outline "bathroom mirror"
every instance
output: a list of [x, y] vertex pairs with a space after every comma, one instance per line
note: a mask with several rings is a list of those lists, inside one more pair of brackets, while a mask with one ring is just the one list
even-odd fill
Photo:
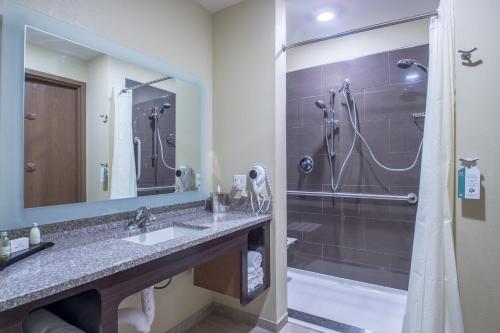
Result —
[[201, 154], [200, 147], [200, 89], [195, 85], [162, 72], [122, 60], [73, 41], [27, 26], [25, 31], [24, 134], [24, 207], [29, 208], [172, 193], [194, 191], [200, 187]]
[[[104, 32], [92, 32], [24, 6], [13, 0], [4, 0], [3, 7], [1, 48], [0, 155], [5, 157], [0, 163], [0, 230], [30, 226], [34, 222], [45, 224], [131, 211], [143, 206], [156, 207], [204, 200], [208, 194], [208, 102], [208, 83], [206, 79], [191, 72], [189, 68], [180, 66], [173, 55], [161, 56], [154, 48], [145, 50], [135, 46], [133, 39], [125, 46], [102, 36]], [[41, 118], [39, 111], [26, 103], [26, 79], [43, 81], [46, 90], [62, 84], [67, 90], [64, 98], [57, 99], [49, 111], [57, 111], [61, 119], [49, 124], [49, 130], [27, 129]], [[145, 98], [158, 99], [159, 132], [164, 151], [165, 163], [176, 169], [189, 181], [179, 184], [170, 169], [166, 176], [153, 177], [152, 149], [154, 124], [150, 118], [152, 106]], [[64, 179], [69, 173], [73, 178], [71, 200], [63, 201], [34, 200], [30, 203], [26, 202], [27, 190], [42, 193], [46, 187], [62, 189], [69, 185]], [[48, 158], [60, 171], [51, 175], [51, 179], [40, 177], [37, 183], [31, 185], [24, 179], [27, 173], [36, 171]], [[146, 120], [134, 131], [134, 106], [144, 108]], [[32, 141], [46, 141], [39, 151], [25, 151], [25, 133]], [[68, 139], [55, 139], [50, 130], [70, 127], [77, 132], [67, 131]], [[73, 111], [85, 108], [85, 113], [74, 113], [72, 117], [60, 111], [65, 103], [73, 106]], [[34, 97], [40, 99], [44, 96], [55, 97], [39, 92], [38, 85], [33, 84]], [[118, 108], [127, 110], [119, 114], [125, 122], [116, 122], [115, 113]], [[158, 139], [156, 165], [163, 164]], [[100, 63], [101, 67], [88, 65], [95, 58], [107, 59]], [[114, 184], [123, 186], [112, 196], [114, 177], [121, 179]], [[134, 139], [142, 129], [143, 136], [140, 145]], [[137, 159], [141, 160], [141, 176], [138, 175]], [[145, 83], [151, 83], [136, 89], [126, 89]], [[100, 75], [100, 79], [90, 79], [93, 74]], [[124, 166], [114, 172], [116, 165]], [[119, 161], [113, 166], [114, 156]], [[116, 131], [117, 124], [123, 125]]]

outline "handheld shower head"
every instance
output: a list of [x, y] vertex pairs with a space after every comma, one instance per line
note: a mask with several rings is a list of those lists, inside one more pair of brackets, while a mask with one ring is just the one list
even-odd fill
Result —
[[397, 62], [397, 66], [402, 69], [407, 69], [414, 65], [415, 66], [417, 67], [425, 73], [429, 72], [428, 71], [428, 68], [424, 65], [420, 63], [413, 59], [402, 59]]
[[315, 104], [318, 108], [322, 110], [326, 109], [326, 105], [324, 101], [323, 100], [319, 100], [315, 102]]
[[322, 100], [317, 100], [315, 103], [316, 107], [320, 109], [321, 110], [323, 110], [325, 122], [326, 121], [328, 120], [328, 110], [326, 105], [324, 101]]

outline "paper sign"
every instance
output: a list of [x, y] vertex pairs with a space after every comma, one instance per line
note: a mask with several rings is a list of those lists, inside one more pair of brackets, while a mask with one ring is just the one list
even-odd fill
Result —
[[480, 199], [480, 171], [477, 166], [469, 167], [463, 166], [458, 169], [458, 183], [457, 190], [458, 198], [467, 199], [471, 199], [476, 200]]

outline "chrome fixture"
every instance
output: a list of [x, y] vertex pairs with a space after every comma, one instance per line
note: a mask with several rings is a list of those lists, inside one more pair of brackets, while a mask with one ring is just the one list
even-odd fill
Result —
[[343, 83], [341, 87], [338, 91], [339, 93], [341, 92], [345, 93], [350, 96], [351, 92], [351, 80], [347, 78], [343, 81]]
[[136, 176], [138, 182], [141, 176], [141, 155], [142, 143], [139, 137], [134, 137], [134, 144], [135, 144], [137, 148], [136, 163], [137, 170], [136, 171]]
[[[166, 103], [160, 108], [154, 106], [151, 110], [151, 114], [149, 117], [153, 122], [153, 156], [152, 158], [153, 162], [153, 166], [156, 167], [158, 160], [158, 143], [161, 138], [159, 131], [159, 120], [164, 111], [170, 108], [172, 106], [168, 103]], [[160, 141], [160, 146], [162, 157], [163, 159], [163, 147]]]
[[472, 61], [472, 53], [476, 51], [477, 51], [477, 47], [467, 51], [462, 50], [458, 50], [459, 54], [460, 53], [462, 61], [462, 65], [472, 67], [482, 64], [484, 62], [480, 59], [475, 61]]
[[329, 120], [328, 119], [328, 111], [325, 102], [323, 100], [319, 100], [315, 102], [316, 107], [322, 110], [323, 110], [324, 114], [325, 121]]
[[323, 197], [353, 198], [358, 199], [386, 200], [395, 201], [406, 201], [411, 204], [415, 204], [418, 200], [418, 196], [414, 193], [410, 193], [406, 195], [399, 195], [377, 194], [362, 193], [340, 192], [320, 192], [298, 191], [287, 191], [288, 195], [300, 196]]
[[308, 155], [304, 155], [302, 159], [299, 162], [298, 167], [299, 171], [303, 173], [304, 174], [310, 174], [313, 170], [314, 166], [314, 162], [312, 157]]
[[415, 66], [422, 70], [424, 73], [428, 73], [428, 68], [424, 65], [413, 59], [402, 59], [397, 62], [397, 66], [402, 69], [407, 69], [414, 65]]
[[[324, 118], [324, 127], [323, 131], [324, 133], [325, 147], [328, 158], [330, 168], [331, 182], [332, 190], [334, 190], [333, 177], [334, 158], [336, 154], [334, 147], [334, 138], [336, 130], [336, 126], [335, 125], [339, 122], [335, 118], [335, 108], [334, 110], [336, 92], [333, 88], [329, 92], [330, 100], [328, 108], [323, 100], [318, 100], [314, 103], [318, 109], [323, 110]], [[312, 170], [313, 164], [310, 165], [310, 171], [305, 173], [304, 168], [308, 165], [302, 166], [302, 163], [308, 161], [304, 161], [304, 158], [309, 157], [306, 154], [299, 164], [299, 170], [306, 174], [311, 172]], [[312, 164], [312, 157], [311, 162]]]
[[166, 141], [168, 145], [175, 147], [176, 145], [176, 135], [172, 133], [171, 133], [167, 135]]
[[150, 225], [151, 216], [151, 212], [150, 208], [144, 206], [137, 209], [133, 220], [128, 223], [126, 227], [127, 230], [136, 230], [140, 228], [143, 228]]
[[[401, 69], [407, 69], [413, 66], [417, 67], [425, 73], [427, 74], [428, 72], [428, 68], [424, 65], [413, 59], [401, 59], [397, 62], [397, 66]], [[410, 119], [415, 120], [425, 118], [425, 112], [420, 112], [422, 113], [414, 113], [410, 115], [409, 116]]]
[[421, 112], [419, 113], [413, 113], [409, 115], [409, 118], [413, 120], [416, 120], [425, 118], [426, 114], [425, 112]]
[[334, 39], [350, 35], [391, 26], [406, 23], [438, 16], [439, 13], [436, 11], [431, 12], [417, 15], [395, 20], [380, 23], [360, 28], [350, 30], [326, 36], [307, 40], [295, 43], [288, 45], [282, 45], [282, 51], [284, 52], [289, 49], [311, 44]]
[[172, 79], [174, 77], [166, 76], [154, 80], [139, 84], [135, 86], [128, 88], [124, 88], [120, 91], [120, 95], [122, 93], [127, 93], [125, 92], [136, 90], [134, 89], [145, 87], [150, 85], [156, 83]]

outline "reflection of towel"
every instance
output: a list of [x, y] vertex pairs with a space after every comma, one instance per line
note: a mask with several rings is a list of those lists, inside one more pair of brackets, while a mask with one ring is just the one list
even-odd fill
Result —
[[253, 272], [249, 272], [248, 275], [248, 292], [251, 292], [258, 288], [259, 286], [263, 284], [264, 273], [262, 268], [260, 267], [255, 269], [254, 268]]
[[248, 267], [258, 268], [259, 267], [262, 265], [262, 254], [258, 252], [254, 251], [248, 251], [247, 258], [248, 256]]
[[117, 199], [137, 197], [137, 181], [133, 140], [132, 111], [132, 94], [130, 91], [122, 93], [119, 87], [113, 87], [114, 119], [113, 142], [111, 172], [110, 195], [110, 199]]
[[28, 317], [25, 321], [23, 327], [23, 331], [27, 333], [83, 333], [85, 332], [71, 325], [50, 312], [42, 308], [43, 309], [36, 310], [30, 313]]

